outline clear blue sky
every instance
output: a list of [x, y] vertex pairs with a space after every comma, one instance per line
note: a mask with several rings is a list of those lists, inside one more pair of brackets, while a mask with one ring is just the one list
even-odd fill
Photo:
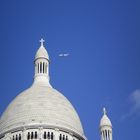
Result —
[[[63, 93], [72, 103], [76, 109], [81, 119], [86, 135], [89, 140], [100, 140], [99, 129], [99, 122], [102, 115], [102, 107], [106, 106], [110, 118], [113, 124], [113, 136], [114, 140], [126, 140], [139, 139], [140, 123], [140, 40], [140, 0], [53, 0], [1, 0], [0, 3], [0, 84], [0, 115], [12, 99], [22, 91], [30, 86], [32, 83], [34, 72], [34, 67], [33, 62], [35, 53], [39, 46], [39, 40], [42, 36], [46, 41], [46, 47], [49, 53], [51, 61], [50, 70], [51, 83], [55, 88]], [[59, 57], [58, 55], [63, 52], [69, 53], [69, 57]]]

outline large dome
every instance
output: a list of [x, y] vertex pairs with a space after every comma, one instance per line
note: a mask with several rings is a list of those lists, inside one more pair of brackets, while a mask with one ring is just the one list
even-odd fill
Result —
[[35, 61], [34, 60], [35, 66], [35, 71], [34, 82], [32, 86], [28, 89], [23, 92], [16, 97], [7, 108], [0, 119], [0, 136], [2, 136], [10, 132], [14, 132], [21, 131], [25, 129], [39, 128], [41, 127], [51, 129], [60, 130], [69, 134], [75, 135], [83, 139], [86, 139], [84, 135], [83, 129], [79, 118], [77, 113], [74, 108], [68, 100], [61, 93], [54, 89], [52, 87], [49, 82], [49, 58], [48, 54], [43, 45], [44, 40], [42, 38], [41, 43], [41, 45], [36, 54]]
[[10, 131], [13, 129], [21, 127], [26, 127], [36, 125], [46, 125], [52, 127], [60, 128], [68, 130], [72, 132], [75, 132], [81, 136], [85, 136], [84, 135], [81, 123], [79, 118], [75, 110], [69, 101], [60, 93], [54, 89], [50, 87], [46, 86], [42, 84], [32, 84], [34, 85], [20, 94], [16, 97], [3, 114], [0, 120], [0, 134]]

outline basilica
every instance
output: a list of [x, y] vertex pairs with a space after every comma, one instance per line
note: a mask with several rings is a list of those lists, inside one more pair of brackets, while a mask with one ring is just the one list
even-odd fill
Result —
[[[76, 111], [72, 105], [67, 98], [55, 89], [52, 86], [49, 81], [49, 67], [50, 61], [49, 56], [45, 48], [43, 38], [40, 41], [40, 46], [35, 56], [34, 64], [35, 70], [34, 79], [33, 83], [30, 88], [27, 89], [18, 95], [9, 105], [0, 118], [0, 140], [56, 140], [87, 140], [79, 117]], [[101, 136], [101, 140], [112, 140], [112, 125], [110, 120], [107, 115], [105, 108], [103, 110], [103, 116], [100, 121], [99, 128], [100, 132], [99, 133]]]

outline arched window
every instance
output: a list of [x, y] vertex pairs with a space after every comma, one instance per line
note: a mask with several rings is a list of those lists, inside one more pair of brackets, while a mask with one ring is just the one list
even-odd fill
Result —
[[62, 140], [62, 135], [60, 133], [59, 140]]
[[30, 133], [28, 131], [27, 140], [31, 139], [30, 138]]
[[51, 140], [53, 140], [53, 139], [54, 135], [53, 137], [53, 132], [51, 132]]
[[66, 136], [66, 140], [68, 140], [68, 136]]
[[21, 140], [21, 134], [19, 134], [19, 140]]
[[16, 140], [18, 140], [18, 136], [16, 134]]
[[21, 140], [21, 134], [19, 134], [19, 140]]
[[44, 133], [44, 139], [46, 139], [47, 138], [46, 133], [45, 131]]
[[37, 139], [37, 132], [35, 132], [35, 139]]
[[13, 140], [15, 140], [15, 139], [13, 135]]
[[35, 138], [34, 137], [34, 135], [32, 131], [31, 133], [31, 139]]
[[40, 62], [40, 73], [42, 73], [42, 62]]
[[105, 136], [107, 140], [107, 130], [105, 130]]
[[50, 139], [50, 132], [48, 132], [48, 136], [47, 134], [48, 139]]
[[45, 63], [43, 61], [43, 73], [45, 73]]
[[65, 135], [63, 135], [63, 140], [65, 140]]

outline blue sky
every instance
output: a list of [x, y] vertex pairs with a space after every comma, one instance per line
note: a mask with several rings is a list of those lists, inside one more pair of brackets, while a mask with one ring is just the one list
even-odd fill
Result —
[[[51, 59], [50, 72], [51, 82], [54, 88], [62, 92], [72, 103], [76, 109], [81, 119], [86, 135], [89, 140], [100, 140], [99, 129], [99, 122], [102, 115], [102, 107], [106, 107], [113, 126], [113, 140], [126, 140], [139, 139], [140, 121], [140, 4], [139, 0], [118, 0], [114, 1], [110, 0], [55, 0], [11, 0], [1, 0], [0, 3], [0, 58], [0, 113], [1, 114], [9, 103], [22, 91], [27, 88], [32, 84], [34, 72], [34, 67], [33, 62], [36, 51], [39, 46], [39, 41], [42, 36], [45, 40], [45, 43]], [[69, 53], [69, 57], [58, 57], [59, 53]]]

